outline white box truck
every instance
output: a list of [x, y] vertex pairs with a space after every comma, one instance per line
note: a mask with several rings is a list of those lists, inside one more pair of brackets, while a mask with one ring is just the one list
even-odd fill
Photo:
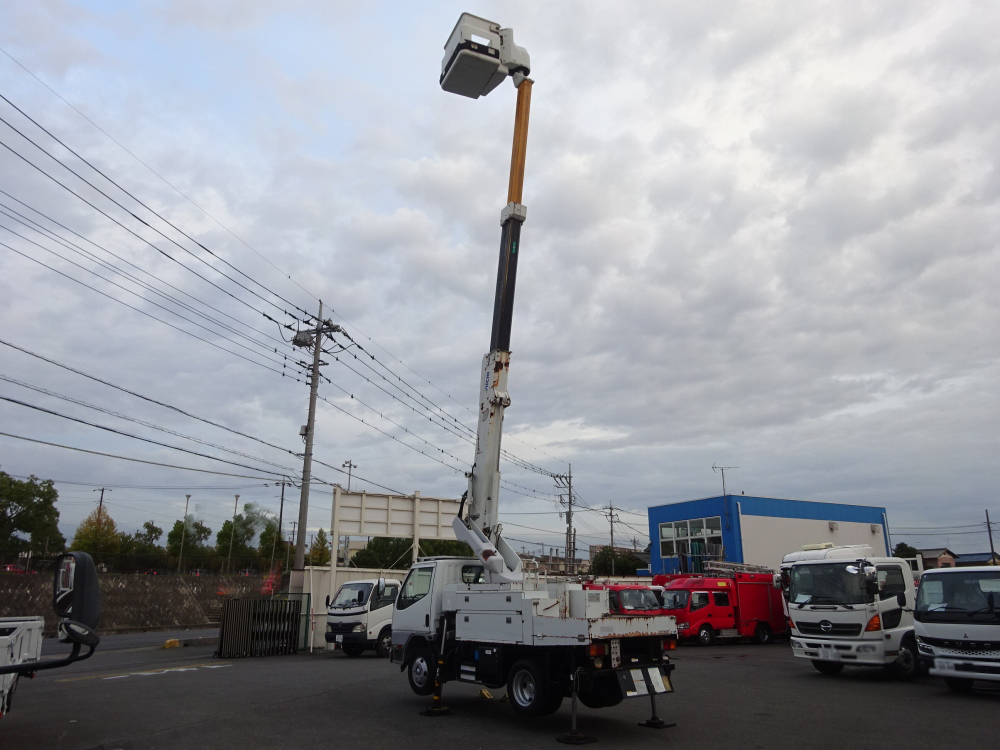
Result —
[[918, 667], [913, 612], [915, 589], [909, 564], [903, 559], [873, 556], [871, 547], [866, 545], [842, 546], [824, 544], [805, 547], [784, 557], [778, 582], [784, 590], [794, 656], [810, 660], [816, 669], [826, 675], [838, 674], [846, 666], [879, 666], [900, 679], [912, 679], [917, 675]]
[[360, 656], [366, 649], [372, 649], [383, 658], [390, 656], [392, 639], [392, 621], [393, 605], [399, 592], [400, 582], [396, 579], [358, 579], [345, 583], [340, 587], [332, 600], [327, 596], [327, 627], [325, 637], [326, 642], [341, 650], [349, 657]]
[[959, 692], [966, 692], [972, 689], [975, 680], [1000, 682], [1000, 567], [977, 567], [948, 568], [925, 571], [920, 581], [914, 615], [916, 639], [920, 662], [929, 670], [930, 675], [943, 677], [948, 687]]

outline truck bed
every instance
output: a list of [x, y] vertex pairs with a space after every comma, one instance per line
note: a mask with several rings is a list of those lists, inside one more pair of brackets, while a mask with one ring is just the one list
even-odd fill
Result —
[[544, 646], [570, 646], [586, 644], [596, 640], [642, 636], [676, 636], [676, 619], [667, 615], [644, 616], [621, 616], [608, 614], [607, 591], [583, 590], [579, 584], [548, 584], [544, 589], [524, 590], [489, 584], [448, 586], [444, 592], [443, 610], [455, 613], [456, 640]]
[[[44, 617], [19, 617], [15, 618], [0, 618], [0, 667], [27, 663], [41, 660], [42, 636], [44, 625]], [[0, 716], [4, 715], [8, 709], [12, 693], [17, 681], [17, 674], [1, 674], [0, 679]]]

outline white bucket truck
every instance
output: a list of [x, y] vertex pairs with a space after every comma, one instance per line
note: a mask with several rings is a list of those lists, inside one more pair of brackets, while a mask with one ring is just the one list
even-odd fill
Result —
[[380, 578], [350, 581], [341, 586], [332, 600], [326, 598], [327, 618], [326, 642], [342, 650], [349, 657], [359, 656], [367, 649], [374, 649], [377, 655], [384, 658], [390, 655], [392, 639], [392, 629], [393, 605], [399, 592], [400, 582], [395, 579]]
[[[457, 539], [470, 545], [474, 558], [442, 557], [416, 561], [408, 573], [392, 613], [392, 660], [408, 671], [411, 688], [420, 695], [435, 695], [428, 715], [446, 712], [440, 701], [440, 686], [450, 679], [498, 688], [506, 685], [511, 707], [524, 716], [552, 713], [569, 694], [592, 707], [613, 706], [628, 696], [650, 696], [654, 714], [647, 726], [664, 726], [655, 714], [655, 695], [671, 691], [668, 649], [676, 643], [676, 620], [669, 616], [618, 616], [610, 614], [607, 591], [584, 591], [581, 584], [544, 582], [525, 578], [521, 560], [503, 536], [499, 520], [501, 436], [504, 412], [511, 402], [507, 389], [514, 291], [526, 207], [521, 203], [532, 84], [528, 52], [514, 43], [512, 29], [463, 13], [445, 46], [440, 83], [445, 90], [475, 99], [490, 92], [510, 75], [518, 93], [507, 204], [500, 214], [501, 240], [490, 349], [484, 357], [478, 380], [479, 403], [475, 455], [461, 509], [452, 524]], [[567, 741], [583, 741], [576, 731], [575, 723]]]
[[966, 692], [972, 689], [975, 680], [1000, 682], [1000, 568], [985, 566], [927, 570], [921, 578], [914, 615], [916, 640], [921, 663], [928, 668], [931, 675], [943, 677], [950, 688], [959, 692]]
[[791, 632], [791, 645], [794, 656], [810, 660], [816, 669], [826, 675], [836, 675], [846, 666], [879, 666], [900, 679], [911, 679], [916, 676], [918, 668], [913, 612], [916, 594], [909, 562], [899, 558], [875, 557], [869, 545], [837, 546], [828, 543], [821, 545], [805, 545], [801, 551], [784, 556], [777, 583], [784, 591]]

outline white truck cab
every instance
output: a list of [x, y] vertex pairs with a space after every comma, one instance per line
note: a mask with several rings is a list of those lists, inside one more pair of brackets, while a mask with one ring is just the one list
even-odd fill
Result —
[[975, 680], [1000, 682], [1000, 567], [976, 567], [946, 568], [926, 571], [921, 578], [914, 615], [916, 640], [921, 664], [929, 669], [930, 675], [943, 677], [950, 688], [958, 692], [966, 692], [972, 689]]
[[918, 667], [913, 613], [915, 589], [910, 567], [906, 560], [874, 556], [869, 545], [839, 546], [825, 544], [805, 547], [784, 557], [778, 579], [784, 591], [791, 632], [791, 646], [795, 657], [810, 660], [817, 670], [826, 675], [838, 674], [845, 666], [881, 666], [899, 679], [911, 679], [917, 675]]
[[344, 651], [345, 655], [352, 657], [360, 656], [365, 649], [373, 649], [381, 657], [388, 657], [391, 653], [393, 606], [400, 588], [399, 579], [357, 579], [342, 585], [332, 600], [327, 596], [327, 627], [325, 637], [327, 643]]

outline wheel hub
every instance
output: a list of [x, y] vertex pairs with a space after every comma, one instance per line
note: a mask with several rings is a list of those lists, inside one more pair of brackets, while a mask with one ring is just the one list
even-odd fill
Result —
[[531, 674], [525, 670], [518, 672], [515, 676], [511, 686], [512, 696], [519, 705], [527, 707], [531, 705], [534, 700], [536, 689], [535, 682]]

